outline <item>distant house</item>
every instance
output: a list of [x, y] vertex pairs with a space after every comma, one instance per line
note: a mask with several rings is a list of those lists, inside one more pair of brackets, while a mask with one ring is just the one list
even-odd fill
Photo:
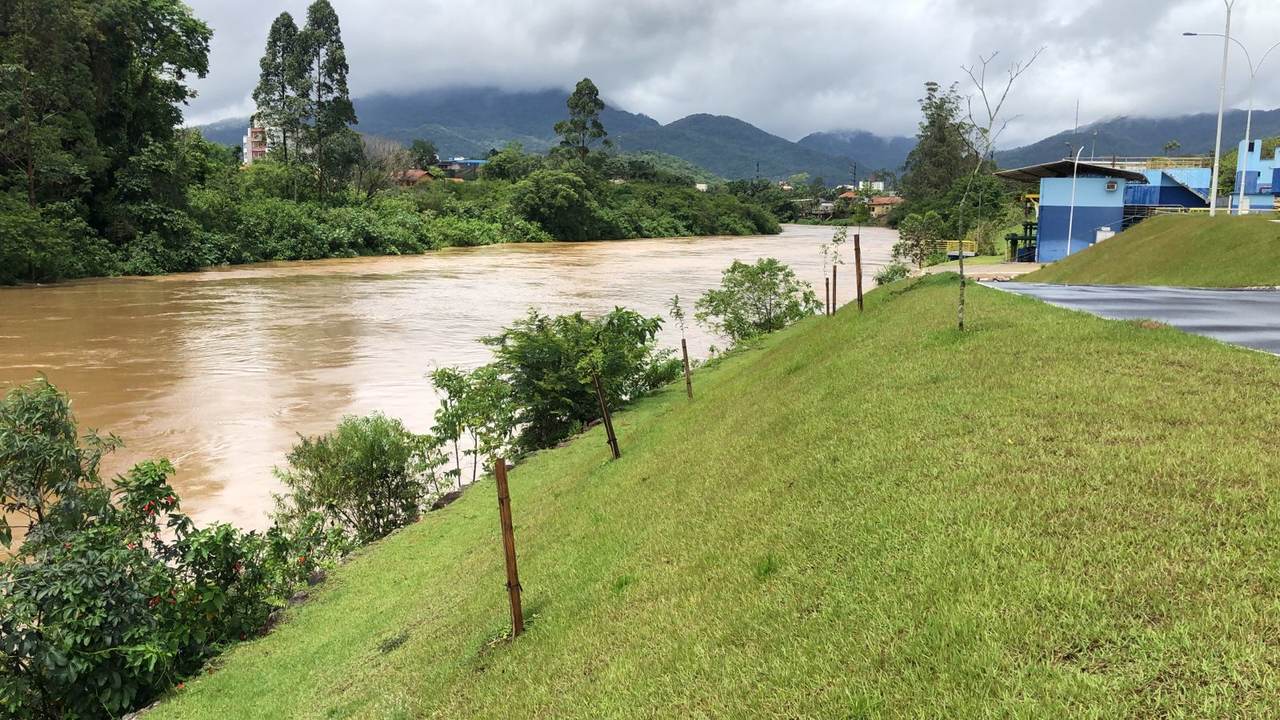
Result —
[[701, 192], [707, 192], [709, 188], [708, 183], [695, 183], [694, 188]]
[[[244, 165], [249, 165], [266, 157], [268, 153], [279, 148], [284, 145], [284, 136], [281, 130], [265, 122], [258, 113], [250, 118], [250, 124], [242, 140], [242, 161]], [[296, 140], [291, 140], [288, 144], [290, 149], [295, 149]]]
[[271, 146], [270, 138], [271, 134], [265, 124], [259, 124], [254, 118], [248, 128], [242, 142], [242, 160], [245, 165], [250, 165], [266, 156]]
[[419, 169], [410, 169], [395, 173], [392, 176], [396, 184], [405, 187], [413, 186], [421, 182], [432, 180], [429, 171]]
[[487, 161], [479, 159], [469, 159], [462, 156], [448, 159], [442, 159], [436, 166], [444, 170], [448, 179], [453, 180], [475, 179], [479, 171]]
[[865, 180], [863, 181], [859, 181], [858, 186], [858, 190], [869, 190], [873, 192], [885, 192], [885, 183], [882, 181], [873, 181]]
[[895, 207], [905, 201], [903, 198], [896, 196], [883, 195], [871, 198], [869, 202], [871, 209], [871, 214], [873, 218], [880, 218], [885, 216]]
[[852, 201], [858, 199], [858, 194], [851, 190], [839, 194], [839, 199]]

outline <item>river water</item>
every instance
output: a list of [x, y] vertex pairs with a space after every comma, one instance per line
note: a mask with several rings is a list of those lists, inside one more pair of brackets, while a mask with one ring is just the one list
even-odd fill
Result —
[[[818, 248], [831, 238], [832, 228], [787, 225], [781, 235], [488, 246], [409, 256], [261, 264], [158, 277], [93, 280], [51, 286], [0, 289], [0, 390], [43, 374], [70, 395], [81, 426], [119, 435], [126, 443], [103, 467], [114, 474], [147, 457], [169, 457], [179, 470], [173, 480], [186, 510], [201, 522], [226, 521], [247, 528], [263, 528], [277, 484], [271, 473], [300, 435], [330, 431], [343, 415], [383, 411], [418, 431], [429, 430], [438, 401], [425, 375], [438, 366], [476, 366], [489, 360], [489, 349], [478, 343], [534, 307], [548, 313], [601, 313], [619, 304], [650, 315], [663, 313], [670, 296], [679, 293], [690, 315], [697, 295], [718, 283], [720, 273], [731, 261], [775, 257], [791, 266], [822, 295], [823, 262]], [[865, 286], [888, 257], [896, 232], [868, 227], [862, 231]], [[690, 353], [701, 358], [719, 340], [690, 324]], [[840, 277], [840, 303], [853, 299], [852, 247]], [[662, 344], [679, 349], [679, 332], [669, 321], [661, 336]]]

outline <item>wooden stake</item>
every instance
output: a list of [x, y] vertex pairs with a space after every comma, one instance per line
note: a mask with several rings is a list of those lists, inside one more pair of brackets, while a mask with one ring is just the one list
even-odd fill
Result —
[[832, 268], [831, 291], [831, 297], [832, 315], [838, 308], [837, 277], [838, 266], [833, 264]]
[[859, 312], [863, 312], [863, 284], [860, 241], [860, 234], [854, 234], [854, 241], [855, 265], [857, 304]]
[[830, 277], [824, 277], [824, 290], [825, 314], [829, 317], [831, 314], [831, 308]]
[[693, 395], [691, 377], [691, 372], [686, 340], [682, 336], [682, 349], [684, 373], [686, 384], [686, 388], [688, 399], [693, 400]]
[[502, 538], [506, 565], [507, 583], [512, 619], [512, 638], [518, 637], [524, 629], [521, 599], [521, 586], [519, 580], [511, 509], [505, 459], [499, 458], [494, 460], [494, 471], [496, 479]]
[[607, 436], [607, 440], [612, 452], [613, 459], [619, 459], [621, 454], [619, 446], [610, 417], [605, 396], [600, 379], [598, 374], [594, 373], [592, 375], [593, 381], [597, 395]]

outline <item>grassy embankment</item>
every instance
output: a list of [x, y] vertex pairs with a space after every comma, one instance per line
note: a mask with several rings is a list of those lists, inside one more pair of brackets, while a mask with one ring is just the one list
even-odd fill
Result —
[[624, 457], [609, 463], [601, 430], [519, 465], [510, 476], [529, 631], [514, 643], [497, 642], [508, 622], [493, 484], [484, 481], [447, 509], [361, 553], [269, 636], [234, 649], [215, 672], [189, 684], [151, 718], [686, 717], [1275, 717], [1280, 708], [1280, 450], [1280, 361], [1169, 329], [1107, 321], [976, 286], [969, 289], [970, 332], [954, 332], [954, 274], [900, 282], [870, 294], [864, 316], [847, 306], [835, 319], [813, 318], [697, 375], [692, 404], [675, 387], [617, 416]]
[[1035, 272], [1021, 276], [1021, 281], [1070, 284], [1155, 285], [1210, 287], [1280, 286], [1280, 225], [1261, 216], [1212, 218], [1170, 215], [1149, 219], [1112, 238]]

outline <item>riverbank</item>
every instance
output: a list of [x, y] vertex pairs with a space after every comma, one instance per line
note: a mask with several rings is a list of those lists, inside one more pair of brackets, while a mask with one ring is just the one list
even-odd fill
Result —
[[[415, 432], [429, 431], [439, 401], [425, 376], [437, 367], [473, 367], [489, 361], [491, 353], [478, 339], [496, 333], [534, 307], [546, 313], [604, 313], [621, 304], [647, 315], [665, 315], [670, 296], [678, 294], [690, 305], [704, 291], [719, 284], [721, 272], [735, 259], [779, 258], [822, 293], [823, 269], [819, 246], [831, 239], [832, 229], [788, 225], [780, 235], [498, 245], [449, 249], [421, 255], [254, 264], [148, 278], [92, 280], [45, 287], [0, 288], [0, 388], [28, 382], [41, 372], [74, 398], [76, 412], [84, 426], [118, 434], [128, 443], [103, 466], [108, 475], [151, 457], [169, 457], [179, 469], [173, 480], [188, 510], [203, 524], [220, 521], [246, 528], [263, 528], [277, 482], [271, 473], [301, 435], [330, 431], [344, 415], [380, 411], [403, 420]], [[891, 230], [863, 233], [865, 283], [868, 288], [897, 237]], [[696, 359], [723, 342], [690, 322], [689, 349]], [[840, 302], [852, 301], [855, 286], [850, 267], [841, 268]], [[679, 348], [679, 329], [669, 323], [660, 336], [663, 347]]]
[[1274, 359], [1168, 329], [1106, 321], [977, 286], [969, 290], [968, 333], [954, 331], [955, 277], [945, 275], [905, 281], [869, 294], [865, 315], [848, 306], [833, 319], [814, 318], [697, 373], [693, 403], [674, 387], [615, 417], [624, 456], [612, 463], [599, 428], [560, 449], [539, 453], [513, 471], [511, 490], [528, 632], [505, 643], [506, 599], [492, 483], [482, 482], [454, 504], [360, 554], [271, 635], [238, 647], [148, 718], [472, 717], [835, 716], [1248, 716], [1274, 716], [1280, 704], [1280, 649], [1256, 638], [1272, 636], [1280, 602], [1265, 589], [1280, 583], [1274, 522], [1280, 459], [1272, 426], [1280, 408], [1280, 368]]
[[1063, 284], [1130, 285], [1160, 285], [1192, 287], [1280, 287], [1280, 225], [1263, 216], [1209, 218], [1178, 215], [1167, 215], [1149, 219], [1112, 238], [1020, 278], [1024, 281]]

